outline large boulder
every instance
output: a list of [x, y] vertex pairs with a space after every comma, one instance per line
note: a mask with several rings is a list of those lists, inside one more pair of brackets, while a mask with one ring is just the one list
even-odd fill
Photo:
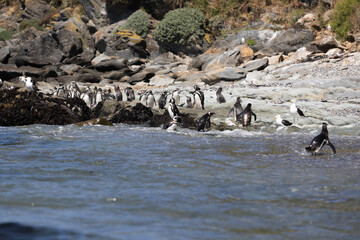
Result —
[[54, 30], [56, 32], [57, 38], [59, 42], [59, 46], [65, 57], [70, 58], [82, 53], [85, 49], [89, 48], [94, 49], [94, 42], [90, 33], [86, 25], [82, 20], [81, 15], [76, 15], [69, 19], [65, 22], [61, 22], [55, 25]]
[[254, 43], [251, 47], [255, 53], [261, 50], [264, 54], [271, 55], [281, 53], [281, 52], [286, 54], [290, 52], [296, 51], [298, 48], [309, 45], [314, 38], [312, 31], [308, 30], [290, 29], [278, 31], [269, 30], [242, 30], [236, 34], [232, 34], [221, 40], [215, 43], [215, 47], [228, 50], [228, 49], [232, 49], [239, 45], [243, 44], [243, 40], [250, 41]]
[[22, 18], [27, 19], [37, 19], [41, 20], [42, 19], [49, 14], [52, 9], [51, 5], [50, 5], [46, 2], [42, 0], [25, 0], [25, 8], [21, 15]]
[[28, 41], [22, 42], [17, 46], [12, 48], [10, 57], [8, 63], [12, 64], [16, 64], [18, 66], [28, 66], [39, 67], [47, 65], [56, 64], [63, 59], [63, 54], [59, 48], [59, 45], [53, 32], [49, 32], [47, 33], [43, 33], [35, 38]]
[[122, 109], [116, 114], [112, 117], [111, 122], [116, 123], [121, 123], [136, 124], [143, 123], [152, 119], [153, 115], [152, 111], [147, 107], [140, 103], [138, 103], [134, 106], [129, 108], [124, 108]]
[[272, 39], [266, 44], [266, 48], [262, 51], [266, 52], [266, 51], [270, 54], [274, 54], [283, 53], [287, 54], [296, 50], [302, 47], [307, 46], [314, 40], [314, 36], [312, 32], [313, 31], [305, 30], [288, 29], [288, 30], [280, 32]]

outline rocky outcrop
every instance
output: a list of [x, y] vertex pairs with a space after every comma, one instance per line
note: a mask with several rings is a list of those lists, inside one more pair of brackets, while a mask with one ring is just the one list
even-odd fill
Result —
[[25, 92], [20, 92], [16, 89], [10, 90], [5, 89], [0, 91], [0, 126], [14, 126], [34, 124], [40, 124], [61, 125], [74, 123], [86, 120], [90, 118], [90, 110], [82, 100], [77, 98], [63, 100], [65, 99], [51, 98], [47, 97], [42, 94], [38, 94]]

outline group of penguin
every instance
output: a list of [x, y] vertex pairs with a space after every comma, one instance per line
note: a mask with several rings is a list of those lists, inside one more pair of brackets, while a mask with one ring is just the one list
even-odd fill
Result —
[[[69, 98], [77, 97], [82, 99], [90, 109], [96, 106], [105, 99], [111, 99], [119, 101], [125, 100], [119, 87], [115, 85], [113, 90], [102, 91], [102, 89], [96, 87], [92, 90], [88, 86], [82, 93], [76, 82], [73, 81], [67, 86], [61, 84], [58, 88], [55, 87], [50, 94], [58, 97]], [[193, 95], [193, 99], [188, 96], [185, 104], [180, 104], [180, 91], [177, 87], [172, 93], [169, 101], [167, 110], [171, 119], [171, 121], [163, 125], [162, 129], [175, 130], [181, 122], [181, 117], [177, 106], [192, 108], [194, 107], [204, 109], [205, 96], [198, 85], [193, 85], [194, 90], [189, 92]], [[242, 107], [240, 97], [237, 97], [235, 103], [228, 113], [227, 117], [233, 114], [235, 122], [241, 123], [243, 127], [250, 126], [252, 117], [256, 122], [257, 115], [251, 110], [252, 104], [248, 103], [244, 110]], [[330, 141], [326, 123], [322, 123], [322, 132], [314, 138], [306, 149], [306, 151], [310, 152], [314, 155], [318, 155], [323, 146], [327, 144], [336, 155], [336, 150], [334, 146]], [[211, 118], [215, 113], [210, 111], [205, 114], [196, 121], [196, 131], [204, 131], [211, 128]], [[139, 93], [139, 101], [145, 103], [146, 107], [153, 108], [156, 104], [156, 100], [151, 90], [144, 90]], [[29, 92], [37, 90], [33, 83], [31, 78], [24, 75], [19, 77], [20, 81], [24, 82], [26, 87]], [[304, 113], [296, 105], [296, 101], [294, 98], [289, 112], [294, 116], [294, 122], [297, 115], [305, 117]], [[168, 91], [163, 91], [158, 100], [158, 105], [159, 109], [165, 109], [167, 101]], [[126, 87], [123, 92], [128, 102], [135, 100], [135, 91], [130, 87]], [[291, 126], [292, 124], [289, 120], [282, 119], [280, 115], [276, 115], [274, 118], [277, 124], [284, 126]], [[216, 92], [216, 98], [218, 103], [225, 103], [226, 101], [222, 93], [222, 89], [220, 86]], [[0, 87], [2, 86], [2, 82], [0, 78]]]

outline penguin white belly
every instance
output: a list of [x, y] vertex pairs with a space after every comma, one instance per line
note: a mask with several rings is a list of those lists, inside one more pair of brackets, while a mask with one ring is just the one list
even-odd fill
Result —
[[196, 103], [196, 108], [201, 108], [201, 100], [198, 94], [195, 94], [194, 99], [195, 105]]

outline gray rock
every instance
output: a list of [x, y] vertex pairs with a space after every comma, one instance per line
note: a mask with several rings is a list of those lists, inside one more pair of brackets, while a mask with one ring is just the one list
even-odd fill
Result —
[[8, 59], [10, 56], [10, 47], [8, 46], [4, 46], [6, 47], [0, 48], [0, 63], [5, 63]]
[[242, 70], [246, 70], [244, 71], [250, 72], [256, 70], [261, 70], [265, 69], [268, 65], [268, 60], [267, 58], [263, 58], [263, 59], [254, 60], [250, 61], [245, 64], [241, 66], [237, 67], [237, 69]]
[[159, 86], [166, 87], [174, 83], [175, 80], [172, 78], [168, 76], [164, 75], [156, 75], [150, 79], [149, 85], [152, 86], [154, 86], [161, 87]]
[[98, 63], [93, 67], [98, 71], [104, 72], [109, 71], [120, 70], [123, 68], [127, 66], [127, 60], [125, 59], [108, 59], [110, 60], [105, 60]]

